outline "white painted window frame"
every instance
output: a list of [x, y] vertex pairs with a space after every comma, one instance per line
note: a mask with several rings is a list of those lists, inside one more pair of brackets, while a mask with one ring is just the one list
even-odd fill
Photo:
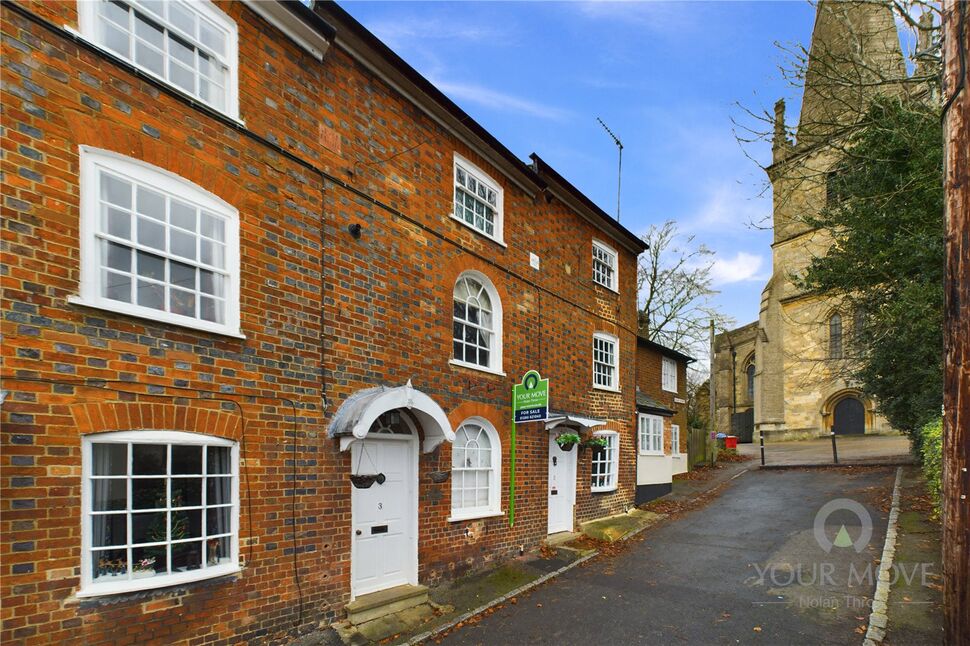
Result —
[[[450, 217], [476, 233], [502, 246], [507, 247], [504, 241], [504, 190], [498, 182], [494, 180], [491, 176], [466, 158], [454, 152], [451, 182], [451, 210]], [[472, 175], [476, 181], [484, 184], [496, 193], [496, 200], [494, 230], [492, 235], [470, 224], [455, 212], [455, 192], [458, 186], [457, 179], [457, 170], [459, 166], [467, 173]]]
[[[226, 105], [222, 107], [210, 104], [197, 95], [187, 91], [163, 77], [135, 62], [134, 58], [127, 58], [104, 46], [103, 32], [98, 16], [99, 5], [105, 0], [78, 0], [78, 29], [81, 36], [108, 54], [122, 59], [180, 93], [223, 114], [239, 122], [239, 83], [238, 26], [234, 20], [209, 0], [198, 0], [182, 3], [185, 7], [215, 24], [226, 32], [226, 55], [216, 57], [228, 67], [228, 77], [226, 90]], [[189, 41], [194, 45], [210, 51], [183, 32], [153, 13], [149, 12], [152, 19], [179, 34], [179, 37]], [[130, 7], [138, 8], [137, 0], [122, 0]]]
[[[454, 357], [454, 351], [453, 346], [451, 353], [452, 357], [449, 362], [452, 365], [497, 375], [505, 376], [503, 369], [503, 312], [502, 303], [497, 290], [491, 280], [484, 274], [476, 270], [466, 270], [460, 274], [456, 280], [455, 285], [463, 278], [469, 278], [478, 282], [483, 286], [491, 302], [493, 327], [491, 334], [491, 344], [489, 350], [489, 362], [487, 366], [461, 360]], [[455, 321], [454, 312], [454, 294], [452, 291], [452, 308], [451, 315], [452, 327]], [[452, 329], [452, 347], [454, 341], [454, 333]]]
[[[112, 152], [82, 145], [80, 149], [80, 228], [81, 274], [79, 295], [70, 297], [68, 302], [136, 317], [244, 339], [240, 329], [239, 213], [235, 208], [197, 185], [175, 174], [144, 162]], [[225, 268], [227, 279], [225, 323], [221, 324], [110, 299], [102, 295], [100, 271], [101, 210], [100, 201], [100, 174], [102, 170], [120, 176], [133, 183], [146, 186], [209, 211], [223, 219], [226, 225], [225, 254]], [[186, 259], [185, 264], [194, 264]]]
[[[598, 240], [592, 240], [592, 256], [591, 278], [594, 283], [618, 293], [618, 277], [619, 273], [618, 262], [618, 252], [613, 248]], [[611, 280], [607, 283], [597, 279], [596, 262], [603, 262], [597, 258], [595, 252], [598, 250], [608, 256], [611, 261], [610, 269], [612, 269]]]
[[676, 457], [680, 455], [680, 426], [677, 424], [671, 424], [670, 428], [671, 432], [671, 455]]
[[[660, 456], [664, 455], [663, 438], [664, 440], [663, 425], [663, 417], [644, 413], [638, 414], [638, 450], [640, 455], [645, 455]], [[651, 447], [654, 444], [659, 444], [659, 449]]]
[[[607, 473], [607, 484], [598, 486], [591, 485], [591, 492], [595, 493], [616, 491], [618, 487], [618, 478], [620, 446], [619, 435], [617, 431], [605, 430], [593, 432], [594, 437], [602, 437], [607, 438], [611, 445], [611, 454], [608, 462], [609, 470]], [[592, 465], [591, 468], [591, 479], [595, 477], [592, 473]], [[593, 457], [596, 454], [594, 450]]]
[[[592, 373], [591, 375], [593, 388], [610, 392], [620, 392], [619, 377], [620, 351], [619, 340], [617, 336], [610, 334], [601, 332], [597, 332], [593, 334], [592, 355]], [[613, 365], [600, 362], [596, 360], [596, 340], [612, 343], [613, 347]], [[596, 364], [610, 366], [612, 370], [612, 384], [608, 386], [596, 383]]]
[[[452, 501], [449, 522], [454, 522], [502, 515], [501, 504], [501, 476], [502, 472], [501, 457], [501, 440], [497, 431], [489, 421], [483, 418], [475, 416], [464, 420], [456, 430], [456, 437], [459, 430], [466, 425], [476, 425], [482, 428], [489, 439], [491, 452], [490, 460], [489, 499], [487, 506], [456, 509], [454, 505], [454, 492], [452, 488]], [[453, 444], [452, 472], [451, 476], [454, 483], [454, 446]]]
[[678, 393], [678, 368], [676, 360], [666, 356], [662, 358], [662, 388], [664, 391]]
[[[121, 431], [82, 435], [82, 476], [81, 509], [82, 523], [81, 586], [76, 596], [82, 598], [132, 592], [149, 589], [160, 588], [233, 574], [240, 571], [239, 554], [239, 443], [227, 439], [196, 433], [177, 431]], [[231, 473], [230, 495], [232, 502], [230, 513], [231, 535], [230, 543], [232, 550], [230, 562], [176, 574], [158, 575], [146, 578], [96, 583], [91, 570], [92, 534], [92, 502], [91, 479], [93, 468], [92, 446], [96, 443], [190, 445], [226, 447], [231, 449], [230, 465]], [[125, 479], [128, 484], [126, 513], [128, 526], [127, 534], [130, 547], [131, 535], [131, 485], [130, 464], [132, 452], [128, 450], [129, 472]], [[203, 482], [203, 493], [206, 488]]]

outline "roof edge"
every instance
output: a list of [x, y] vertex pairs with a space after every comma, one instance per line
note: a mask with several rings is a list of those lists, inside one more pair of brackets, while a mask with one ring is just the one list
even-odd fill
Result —
[[552, 188], [560, 187], [565, 194], [563, 201], [577, 210], [584, 211], [600, 222], [593, 222], [602, 230], [625, 244], [638, 255], [649, 248], [648, 244], [621, 224], [597, 205], [587, 196], [561, 175], [533, 151], [529, 156], [533, 163], [532, 168], [542, 181]]
[[[530, 166], [513, 153], [493, 135], [376, 36], [333, 0], [315, 1], [312, 11], [322, 20], [332, 19], [337, 22], [335, 43], [380, 76], [382, 71], [375, 60], [368, 60], [365, 51], [360, 51], [355, 45], [368, 49], [381, 61], [385, 62], [398, 79], [386, 79], [394, 90], [402, 94], [441, 125], [454, 132], [474, 149], [492, 162], [498, 169], [528, 192], [535, 194], [546, 188]], [[410, 94], [407, 88], [395, 83], [400, 80], [418, 92]], [[345, 28], [350, 34], [343, 34], [341, 27]], [[479, 141], [477, 145], [468, 139]], [[496, 163], [498, 157], [503, 163]], [[431, 106], [439, 108], [436, 112]]]
[[637, 345], [654, 349], [658, 351], [663, 355], [690, 363], [696, 362], [695, 358], [651, 340], [643, 336], [637, 335]]

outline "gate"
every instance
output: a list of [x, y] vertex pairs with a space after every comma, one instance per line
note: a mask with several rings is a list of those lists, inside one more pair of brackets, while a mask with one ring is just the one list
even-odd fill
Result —
[[698, 464], [706, 461], [707, 457], [707, 451], [708, 431], [704, 429], [690, 428], [688, 438], [688, 468], [691, 468]]
[[732, 414], [732, 434], [738, 437], [738, 443], [750, 443], [753, 441], [754, 419], [754, 411], [753, 408], [740, 413], [736, 413]]

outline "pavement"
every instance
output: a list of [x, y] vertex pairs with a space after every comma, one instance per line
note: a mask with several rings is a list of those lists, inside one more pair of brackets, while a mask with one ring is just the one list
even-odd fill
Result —
[[[900, 435], [857, 435], [855, 436], [836, 436], [837, 450], [840, 464], [863, 464], [876, 462], [890, 464], [907, 464], [912, 462], [909, 439]], [[765, 442], [766, 466], [833, 465], [832, 443], [830, 436], [808, 440], [777, 442]], [[740, 454], [753, 457], [760, 461], [760, 447], [758, 443], [738, 444], [738, 450]]]
[[[457, 629], [439, 640], [446, 644], [537, 644], [638, 643], [731, 644], [861, 644], [874, 591], [876, 564], [882, 551], [895, 468], [842, 468], [826, 470], [741, 471], [709, 505], [677, 515], [629, 540], [629, 548], [614, 555], [594, 559], [519, 597], [515, 605], [508, 605]], [[857, 501], [873, 524], [869, 541], [845, 547], [831, 546], [826, 553], [813, 532], [817, 512], [829, 501], [846, 498]], [[835, 542], [844, 526], [849, 540], [859, 542], [865, 522], [856, 514], [842, 508], [828, 515], [823, 536]]]
[[943, 644], [943, 609], [941, 547], [941, 529], [939, 519], [932, 518], [933, 508], [917, 467], [904, 467], [895, 561], [898, 574], [891, 587], [888, 600], [889, 626], [883, 643], [888, 645]]

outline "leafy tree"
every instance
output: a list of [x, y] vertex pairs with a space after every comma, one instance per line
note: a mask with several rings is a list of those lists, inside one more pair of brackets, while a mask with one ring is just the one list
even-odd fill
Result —
[[847, 138], [843, 163], [830, 178], [832, 199], [817, 215], [805, 218], [809, 225], [830, 231], [834, 242], [824, 255], [813, 259], [806, 272], [795, 279], [801, 287], [813, 293], [841, 298], [852, 311], [861, 313], [864, 323], [852, 340], [850, 370], [865, 391], [875, 397], [882, 412], [893, 426], [912, 433], [939, 415], [942, 403], [943, 375], [943, 301], [944, 247], [942, 131], [939, 109], [931, 102], [881, 97], [873, 101], [861, 125]]

